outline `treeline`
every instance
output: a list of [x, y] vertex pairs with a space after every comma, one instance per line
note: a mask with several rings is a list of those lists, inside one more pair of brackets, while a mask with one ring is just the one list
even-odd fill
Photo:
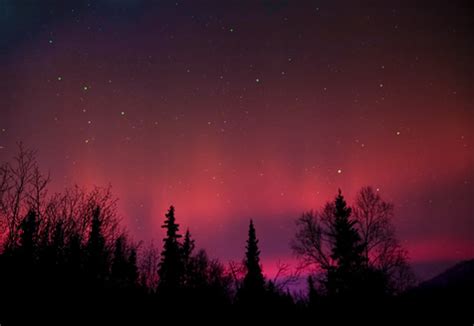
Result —
[[[383, 201], [375, 190], [369, 187], [360, 190], [354, 207], [348, 207], [341, 192], [320, 211], [304, 213], [297, 221], [297, 231], [291, 246], [301, 263], [300, 269], [304, 274], [283, 275], [282, 281], [266, 279], [262, 271], [255, 225], [250, 221], [243, 263], [230, 263], [225, 265], [218, 260], [209, 258], [205, 250], [195, 248], [195, 241], [188, 230], [182, 234], [172, 205], [167, 212], [162, 227], [167, 231], [161, 247], [135, 242], [121, 226], [116, 209], [116, 201], [109, 188], [96, 188], [89, 192], [75, 186], [61, 194], [48, 194], [49, 177], [41, 173], [37, 165], [34, 152], [21, 147], [13, 162], [3, 164], [0, 169], [0, 223], [2, 238], [0, 260], [1, 318], [6, 321], [53, 319], [59, 309], [75, 315], [99, 313], [116, 316], [146, 316], [169, 309], [197, 309], [208, 312], [237, 310], [250, 311], [286, 312], [324, 315], [334, 307], [353, 304], [359, 300], [382, 303], [413, 285], [413, 276], [407, 261], [407, 254], [396, 238], [392, 223], [393, 205]], [[297, 295], [289, 293], [286, 282], [297, 279], [301, 275], [307, 275], [307, 292]], [[280, 273], [284, 274], [286, 266], [282, 266]]]

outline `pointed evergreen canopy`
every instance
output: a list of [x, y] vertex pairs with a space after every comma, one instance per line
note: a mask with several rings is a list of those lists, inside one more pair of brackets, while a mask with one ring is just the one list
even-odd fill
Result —
[[338, 194], [336, 197], [334, 211], [334, 222], [333, 229], [335, 240], [335, 244], [332, 250], [331, 258], [335, 260], [340, 268], [349, 268], [357, 265], [362, 262], [362, 257], [363, 247], [360, 236], [355, 226], [356, 221], [350, 219], [351, 213], [351, 208], [347, 206], [346, 202], [342, 194], [340, 188]]
[[336, 265], [328, 271], [327, 280], [327, 286], [328, 290], [331, 295], [345, 296], [349, 296], [353, 295], [359, 291], [361, 276], [361, 271], [363, 267], [363, 246], [360, 235], [355, 227], [355, 221], [350, 219], [351, 215], [351, 208], [347, 206], [346, 202], [340, 190], [335, 199], [334, 206], [332, 226], [332, 233], [334, 240], [331, 256]]
[[20, 227], [21, 231], [19, 242], [19, 248], [24, 257], [23, 258], [27, 261], [31, 261], [34, 259], [37, 234], [38, 225], [37, 220], [37, 216], [36, 211], [30, 210], [23, 220]]
[[137, 263], [137, 251], [136, 247], [132, 247], [129, 254], [128, 259], [127, 272], [127, 279], [129, 286], [135, 287], [138, 283], [139, 273]]
[[96, 207], [93, 213], [91, 227], [86, 247], [86, 269], [87, 271], [93, 279], [100, 280], [104, 279], [104, 278], [108, 272], [108, 258], [107, 260], [108, 253], [106, 247], [106, 242], [102, 228], [102, 224], [100, 208]]
[[246, 254], [245, 266], [246, 266], [248, 273], [256, 275], [262, 274], [260, 263], [260, 257], [259, 259], [260, 252], [258, 248], [258, 240], [256, 237], [256, 231], [252, 220], [251, 219], [249, 227], [247, 244], [246, 249], [247, 249]]
[[246, 250], [246, 252], [244, 264], [246, 268], [246, 272], [240, 293], [240, 300], [248, 302], [258, 301], [258, 298], [263, 294], [265, 287], [265, 281], [260, 264], [260, 257], [259, 259], [260, 252], [258, 248], [258, 240], [256, 236], [256, 231], [252, 220], [250, 220]]
[[120, 235], [115, 242], [114, 252], [111, 269], [111, 276], [112, 280], [122, 286], [126, 279], [127, 273], [127, 261], [126, 252], [127, 248], [126, 239], [125, 235]]
[[179, 288], [181, 284], [183, 270], [180, 244], [178, 240], [181, 236], [178, 232], [179, 230], [179, 224], [176, 223], [175, 216], [175, 209], [171, 205], [168, 212], [165, 216], [166, 218], [162, 227], [167, 230], [165, 239], [163, 239], [164, 243], [163, 249], [161, 255], [161, 261], [159, 265], [159, 289], [165, 293]]
[[165, 243], [169, 241], [175, 241], [182, 236], [178, 234], [179, 228], [179, 224], [176, 223], [175, 215], [174, 214], [175, 210], [174, 206], [170, 206], [170, 207], [167, 214], [165, 214], [166, 220], [165, 218], [164, 224], [160, 227], [167, 229], [167, 238], [163, 239]]
[[182, 248], [183, 258], [185, 262], [189, 260], [195, 247], [195, 240], [191, 238], [191, 234], [189, 230], [190, 229], [187, 229], [185, 234], [183, 243]]

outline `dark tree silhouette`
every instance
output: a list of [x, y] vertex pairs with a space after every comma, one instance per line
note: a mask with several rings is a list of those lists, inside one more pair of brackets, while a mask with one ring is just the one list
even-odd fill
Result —
[[137, 278], [136, 263], [136, 253], [134, 249], [129, 247], [127, 243], [127, 238], [124, 233], [115, 240], [115, 246], [110, 277], [117, 287], [122, 288], [134, 287]]
[[363, 188], [358, 195], [354, 209], [349, 208], [340, 191], [333, 203], [328, 203], [321, 212], [307, 212], [297, 222], [298, 229], [295, 237], [292, 242], [292, 249], [301, 260], [303, 268], [314, 267], [321, 269], [326, 277], [324, 283], [327, 294], [334, 296], [353, 296], [380, 297], [394, 292], [395, 287], [402, 288], [402, 285], [411, 284], [412, 279], [406, 259], [406, 252], [401, 247], [395, 237], [394, 230], [390, 221], [393, 211], [393, 205], [384, 202], [369, 187]]
[[79, 234], [73, 231], [66, 244], [65, 249], [65, 267], [72, 280], [73, 279], [79, 279], [82, 273], [84, 260], [82, 240]]
[[191, 235], [189, 229], [187, 229], [185, 234], [183, 243], [182, 247], [182, 251], [183, 259], [185, 263], [188, 262], [191, 257], [192, 254], [195, 247], [195, 243], [194, 239], [191, 238]]
[[175, 210], [173, 206], [170, 206], [168, 213], [167, 212], [165, 221], [161, 228], [166, 228], [166, 236], [163, 240], [164, 244], [161, 256], [161, 261], [159, 265], [158, 275], [159, 275], [158, 291], [163, 295], [170, 295], [175, 294], [180, 288], [182, 284], [183, 272], [183, 265], [181, 251], [181, 246], [178, 239], [182, 236], [179, 233], [179, 224], [176, 223], [175, 216]]
[[21, 258], [23, 262], [29, 264], [33, 264], [35, 260], [37, 252], [37, 234], [38, 226], [37, 217], [36, 213], [31, 209], [23, 220], [20, 227], [21, 232], [18, 246], [18, 250]]
[[310, 274], [307, 279], [308, 291], [308, 304], [310, 307], [314, 307], [317, 306], [320, 300], [319, 299], [319, 295], [313, 278]]
[[64, 263], [65, 253], [65, 235], [63, 223], [60, 219], [54, 227], [54, 231], [52, 235], [51, 246], [51, 251], [53, 263], [56, 265], [61, 265]]
[[181, 248], [182, 258], [184, 273], [183, 285], [186, 287], [190, 286], [192, 282], [193, 272], [193, 256], [192, 256], [195, 246], [195, 241], [191, 237], [189, 229], [187, 229], [184, 238], [183, 243]]
[[127, 287], [131, 288], [132, 289], [136, 288], [138, 285], [139, 275], [137, 261], [137, 248], [133, 245], [129, 250], [129, 252], [127, 264]]
[[256, 231], [252, 220], [250, 220], [244, 263], [246, 271], [242, 284], [238, 292], [238, 301], [243, 304], [250, 305], [255, 305], [261, 300], [265, 292], [265, 281], [260, 264], [260, 252], [258, 248], [258, 240], [256, 236]]
[[230, 303], [230, 298], [229, 293], [231, 281], [230, 277], [226, 274], [222, 265], [218, 260], [209, 258], [205, 250], [201, 249], [200, 248], [195, 255], [190, 256], [188, 268], [186, 272], [186, 281], [185, 285], [186, 303], [192, 306], [222, 306]]
[[143, 248], [140, 257], [138, 265], [139, 265], [139, 282], [141, 287], [148, 293], [153, 293], [156, 291], [158, 284], [158, 273], [157, 266], [159, 266], [160, 258], [160, 253], [157, 247], [156, 247], [152, 241], [147, 247]]
[[383, 201], [378, 193], [371, 187], [364, 187], [358, 192], [353, 211], [354, 218], [357, 222], [357, 227], [361, 236], [364, 247], [363, 255], [368, 268], [373, 276], [375, 271], [379, 271], [378, 279], [384, 278], [386, 285], [386, 292], [398, 294], [401, 293], [414, 285], [414, 276], [409, 265], [407, 252], [400, 244], [395, 234], [395, 229], [392, 222], [394, 215], [394, 204]]
[[18, 145], [18, 153], [14, 158], [13, 162], [6, 162], [0, 166], [0, 234], [5, 236], [2, 242], [4, 249], [8, 251], [10, 247], [15, 247], [18, 242], [18, 238], [21, 233], [20, 230], [23, 219], [31, 209], [35, 212], [38, 222], [45, 205], [46, 188], [50, 181], [49, 176], [45, 176], [41, 174], [36, 161], [35, 151], [27, 148], [20, 142]]
[[92, 281], [103, 282], [108, 274], [108, 253], [106, 249], [106, 241], [102, 229], [101, 212], [100, 207], [96, 207], [93, 212], [92, 221], [88, 240], [85, 248], [86, 256], [85, 269]]
[[327, 316], [333, 318], [332, 309], [361, 308], [360, 301], [370, 308], [384, 302], [387, 294], [397, 294], [406, 289], [409, 270], [406, 253], [397, 241], [391, 221], [394, 206], [385, 202], [370, 187], [362, 188], [353, 207], [348, 207], [341, 193], [320, 212], [305, 213], [298, 221], [298, 231], [292, 248], [302, 260], [304, 267], [317, 266], [322, 274], [308, 278], [308, 298], [299, 300], [290, 294], [286, 286], [299, 275], [289, 273], [289, 264], [278, 264], [278, 271], [272, 280], [265, 280], [261, 268], [259, 245], [254, 224], [250, 220], [245, 256], [241, 264], [230, 264], [227, 270], [218, 260], [209, 258], [205, 250], [195, 250], [195, 241], [187, 229], [182, 242], [172, 205], [162, 226], [166, 231], [161, 252], [152, 245], [139, 251], [140, 247], [127, 236], [126, 230], [118, 232], [119, 223], [116, 213], [116, 200], [111, 194], [110, 188], [95, 188], [89, 192], [76, 186], [61, 194], [47, 195], [46, 186], [50, 177], [43, 177], [36, 165], [33, 153], [21, 148], [15, 163], [0, 165], [0, 291], [1, 323], [6, 315], [8, 323], [30, 323], [41, 319], [41, 313], [52, 308], [73, 314], [81, 311], [86, 315], [101, 314], [110, 318], [110, 310], [139, 317], [141, 311], [144, 318], [170, 304], [185, 311], [195, 308], [204, 311], [235, 309], [239, 312], [267, 312], [270, 317], [275, 312], [303, 311], [327, 312]]
[[355, 227], [356, 221], [351, 219], [351, 208], [347, 206], [346, 202], [340, 190], [336, 198], [335, 198], [333, 215], [334, 217], [330, 232], [334, 240], [334, 245], [332, 248], [331, 257], [335, 264], [329, 270], [327, 276], [327, 288], [330, 295], [349, 295], [354, 294], [356, 283], [362, 269], [364, 259], [362, 254], [364, 249], [359, 233]]

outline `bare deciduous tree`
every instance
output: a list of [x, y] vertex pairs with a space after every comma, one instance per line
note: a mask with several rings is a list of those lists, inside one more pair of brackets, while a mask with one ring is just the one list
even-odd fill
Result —
[[[394, 204], [383, 201], [378, 193], [372, 187], [363, 187], [357, 195], [355, 204], [353, 208], [354, 217], [357, 222], [359, 232], [365, 248], [364, 252], [366, 263], [372, 268], [383, 271], [388, 278], [393, 291], [398, 292], [402, 291], [408, 286], [413, 285], [413, 275], [410, 270], [408, 262], [408, 253], [400, 244], [396, 236], [394, 226], [392, 222], [394, 215]], [[404, 280], [399, 279], [403, 274]]]
[[[392, 223], [394, 215], [394, 205], [386, 202], [370, 187], [363, 187], [358, 194], [353, 208], [353, 217], [356, 222], [356, 226], [363, 243], [366, 266], [383, 272], [387, 276], [392, 292], [400, 292], [413, 284], [414, 277], [409, 265], [407, 252], [400, 244], [395, 235], [395, 229]], [[291, 245], [293, 251], [300, 260], [302, 269], [315, 268], [326, 272], [334, 266], [334, 262], [331, 258], [331, 249], [334, 244], [333, 215], [334, 207], [333, 203], [328, 203], [321, 212], [310, 211], [305, 213], [296, 221], [297, 231]]]
[[90, 191], [76, 186], [66, 190], [61, 194], [54, 194], [48, 197], [47, 188], [50, 182], [50, 176], [42, 173], [39, 168], [36, 161], [35, 152], [24, 147], [22, 143], [18, 144], [18, 153], [14, 158], [13, 162], [6, 162], [0, 168], [0, 243], [3, 244], [3, 249], [9, 248], [17, 244], [21, 222], [29, 210], [33, 210], [36, 214], [38, 223], [38, 233], [42, 241], [49, 242], [54, 227], [60, 219], [66, 235], [77, 234], [84, 242], [89, 234], [93, 213], [99, 207], [101, 223], [106, 240], [107, 247], [112, 247], [116, 238], [119, 234], [118, 226], [120, 221], [117, 214], [117, 200], [112, 194], [111, 187], [95, 187]]
[[282, 291], [286, 291], [290, 285], [296, 284], [299, 280], [301, 269], [292, 270], [290, 264], [284, 263], [279, 260], [276, 264], [277, 271], [271, 281], [274, 285], [277, 290]]
[[297, 232], [294, 238], [291, 242], [291, 246], [293, 251], [300, 260], [300, 269], [305, 269], [309, 268], [316, 269], [329, 270], [334, 263], [331, 257], [331, 250], [333, 243], [333, 232], [330, 225], [330, 212], [334, 207], [328, 202], [321, 213], [316, 211], [311, 211], [303, 213], [301, 217], [296, 221], [297, 227]]
[[358, 193], [355, 204], [353, 208], [353, 215], [358, 225], [358, 229], [364, 245], [364, 255], [367, 262], [374, 261], [378, 261], [383, 253], [382, 248], [388, 244], [394, 237], [394, 229], [391, 221], [394, 215], [394, 208], [393, 204], [383, 201], [379, 195], [370, 187], [363, 187]]
[[141, 254], [141, 259], [139, 263], [140, 282], [141, 286], [142, 286], [150, 291], [155, 291], [157, 288], [159, 279], [158, 278], [157, 268], [159, 264], [161, 258], [159, 250], [152, 241], [146, 248], [144, 248]]
[[6, 236], [3, 242], [5, 249], [13, 245], [17, 242], [21, 221], [29, 209], [39, 209], [45, 197], [46, 186], [49, 182], [49, 178], [42, 175], [37, 165], [34, 151], [24, 147], [22, 143], [18, 143], [18, 153], [14, 158], [12, 163], [6, 162], [0, 170], [0, 219], [2, 220], [3, 232]]
[[233, 289], [234, 295], [235, 295], [241, 286], [241, 284], [246, 272], [246, 269], [243, 263], [244, 262], [229, 261], [228, 264], [228, 273], [230, 276], [232, 280], [233, 285]]

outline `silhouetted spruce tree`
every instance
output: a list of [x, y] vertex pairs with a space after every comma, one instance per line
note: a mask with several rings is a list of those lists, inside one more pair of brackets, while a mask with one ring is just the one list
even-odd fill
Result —
[[265, 281], [260, 264], [260, 257], [259, 259], [260, 252], [258, 248], [258, 240], [256, 236], [256, 231], [252, 220], [250, 220], [246, 250], [246, 254], [244, 262], [246, 273], [241, 287], [238, 294], [238, 301], [245, 305], [255, 305], [261, 301], [265, 293]]
[[20, 247], [23, 254], [28, 257], [32, 257], [33, 255], [36, 243], [37, 232], [38, 224], [37, 226], [36, 214], [34, 210], [29, 210], [28, 213], [23, 220], [20, 227], [21, 230], [19, 247]]
[[[52, 237], [49, 250], [52, 264], [53, 264], [53, 272], [49, 275], [50, 282], [54, 291], [60, 295], [66, 291], [67, 280], [66, 269], [66, 243], [64, 225], [62, 220], [58, 220], [54, 225], [54, 229], [52, 233]], [[43, 271], [48, 273], [48, 267]]]
[[37, 213], [33, 210], [29, 210], [25, 217], [23, 219], [20, 224], [18, 242], [10, 247], [11, 266], [6, 266], [7, 268], [11, 268], [10, 280], [12, 284], [8, 284], [13, 292], [18, 291], [26, 300], [34, 300], [34, 296], [38, 285], [38, 264], [38, 226]]
[[102, 282], [106, 277], [108, 273], [108, 253], [105, 246], [106, 244], [105, 238], [102, 229], [102, 224], [99, 207], [94, 209], [89, 237], [86, 246], [86, 271], [93, 282]]
[[184, 276], [183, 285], [186, 287], [190, 285], [190, 282], [192, 270], [192, 254], [195, 247], [195, 242], [191, 237], [191, 235], [189, 229], [187, 229], [184, 238], [183, 243], [181, 248], [182, 252], [182, 256], [184, 272]]
[[334, 245], [332, 249], [331, 258], [335, 261], [336, 265], [328, 271], [327, 287], [330, 295], [346, 296], [356, 294], [360, 289], [360, 281], [362, 269], [364, 265], [363, 252], [364, 248], [357, 230], [354, 225], [356, 221], [351, 219], [351, 208], [347, 206], [346, 202], [340, 190], [335, 200], [334, 211], [334, 218], [331, 231], [334, 238]]
[[161, 255], [161, 259], [158, 272], [159, 276], [158, 292], [161, 294], [166, 296], [175, 295], [181, 286], [183, 275], [183, 266], [180, 242], [177, 240], [182, 236], [178, 233], [179, 229], [179, 224], [176, 223], [175, 216], [175, 210], [173, 206], [170, 206], [168, 213], [167, 212], [165, 221], [161, 228], [166, 228], [166, 236], [163, 240], [164, 244]]
[[38, 227], [37, 218], [35, 211], [29, 210], [27, 214], [23, 220], [20, 227], [21, 234], [20, 235], [18, 248], [20, 253], [20, 257], [24, 264], [33, 264], [36, 258], [37, 236], [37, 231]]
[[120, 235], [115, 242], [114, 248], [114, 252], [111, 269], [111, 279], [115, 286], [122, 288], [127, 286], [127, 268], [128, 270], [126, 239], [125, 235]]
[[60, 266], [64, 264], [65, 246], [65, 237], [63, 223], [62, 221], [58, 221], [55, 225], [52, 237], [51, 247], [53, 248], [54, 259], [54, 263], [56, 266]]
[[183, 259], [185, 263], [188, 262], [191, 257], [193, 251], [195, 247], [195, 240], [191, 238], [191, 235], [189, 229], [187, 229], [185, 234], [182, 247], [182, 251]]
[[39, 266], [38, 276], [43, 281], [41, 281], [43, 289], [52, 293], [59, 291], [64, 290], [64, 283], [65, 272], [64, 268], [65, 250], [65, 237], [63, 223], [61, 220], [52, 223], [48, 221], [43, 216], [43, 221], [48, 224], [49, 224], [41, 234], [39, 242], [38, 258]]
[[73, 231], [68, 238], [65, 247], [65, 265], [68, 275], [73, 279], [78, 279], [82, 276], [83, 262], [84, 258], [83, 253], [83, 245], [81, 236], [77, 232]]
[[134, 245], [128, 243], [127, 236], [123, 234], [116, 239], [115, 243], [114, 256], [112, 261], [111, 272], [110, 276], [114, 286], [120, 289], [133, 289], [137, 287], [138, 283], [137, 251]]
[[129, 254], [128, 256], [127, 273], [127, 283], [130, 288], [136, 288], [138, 285], [138, 275], [139, 277], [137, 262], [137, 250], [135, 246], [131, 246]]

